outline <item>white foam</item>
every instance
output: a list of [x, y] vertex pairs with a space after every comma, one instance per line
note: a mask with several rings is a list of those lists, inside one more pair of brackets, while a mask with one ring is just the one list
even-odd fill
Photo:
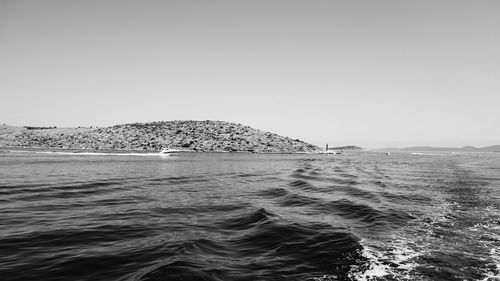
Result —
[[414, 152], [410, 153], [413, 155], [419, 155], [434, 156], [448, 156], [451, 154], [446, 154], [430, 153]]
[[[351, 279], [359, 281], [367, 281], [386, 276], [393, 276], [397, 278], [397, 280], [413, 280], [409, 273], [417, 267], [417, 263], [413, 260], [420, 255], [419, 253], [407, 246], [408, 242], [400, 237], [392, 237], [391, 242], [383, 243], [379, 245], [368, 245], [367, 240], [361, 240], [360, 243], [363, 247], [362, 256], [368, 260], [364, 265], [353, 267], [348, 275]], [[384, 250], [377, 250], [379, 249], [386, 249]]]

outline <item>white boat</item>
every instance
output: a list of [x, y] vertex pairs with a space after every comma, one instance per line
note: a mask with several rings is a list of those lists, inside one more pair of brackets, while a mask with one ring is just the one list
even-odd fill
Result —
[[164, 148], [158, 153], [161, 154], [175, 154], [181, 152], [180, 150], [172, 149], [168, 148]]

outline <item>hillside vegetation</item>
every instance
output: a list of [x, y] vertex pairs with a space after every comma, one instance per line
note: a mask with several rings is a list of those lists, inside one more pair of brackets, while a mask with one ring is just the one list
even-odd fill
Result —
[[125, 124], [102, 128], [67, 128], [45, 127], [22, 127], [0, 126], [0, 146], [7, 147], [17, 147], [63, 149], [102, 150], [135, 150], [158, 151], [165, 147], [204, 152], [241, 152], [264, 153], [296, 153], [315, 152], [320, 148], [302, 141], [255, 129], [244, 125], [220, 121], [163, 121], [161, 122], [139, 123]]

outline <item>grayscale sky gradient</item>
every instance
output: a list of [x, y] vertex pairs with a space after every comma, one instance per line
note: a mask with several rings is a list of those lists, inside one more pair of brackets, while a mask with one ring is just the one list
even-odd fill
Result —
[[318, 144], [342, 145], [353, 144], [373, 148], [377, 147], [422, 145], [477, 146], [500, 144], [500, 1], [419, 0], [367, 1], [264, 0], [196, 1], [104, 1], [0, 0], [0, 122], [12, 125], [67, 126], [113, 125], [122, 123], [167, 120], [221, 120], [239, 123]]

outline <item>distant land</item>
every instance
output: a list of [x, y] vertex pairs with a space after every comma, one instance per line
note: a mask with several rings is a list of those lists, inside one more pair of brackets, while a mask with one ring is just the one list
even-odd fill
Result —
[[0, 127], [0, 147], [54, 149], [87, 150], [95, 150], [158, 151], [164, 148], [169, 148], [203, 152], [238, 152], [261, 153], [302, 153], [319, 152], [321, 148], [300, 140], [282, 136], [276, 134], [255, 129], [244, 125], [220, 121], [164, 121], [144, 123], [134, 123], [105, 127], [79, 127], [75, 128], [39, 127], [31, 126], [17, 127], [4, 125]]
[[492, 145], [494, 146], [480, 147], [481, 148], [471, 146], [467, 146], [459, 148], [451, 147], [438, 147], [422, 146], [418, 146], [402, 148], [393, 148], [375, 149], [378, 151], [424, 151], [429, 152], [433, 151], [450, 152], [500, 152], [500, 145]]
[[328, 150], [363, 150], [363, 148], [358, 146], [350, 145], [346, 146], [334, 147], [329, 147]]

